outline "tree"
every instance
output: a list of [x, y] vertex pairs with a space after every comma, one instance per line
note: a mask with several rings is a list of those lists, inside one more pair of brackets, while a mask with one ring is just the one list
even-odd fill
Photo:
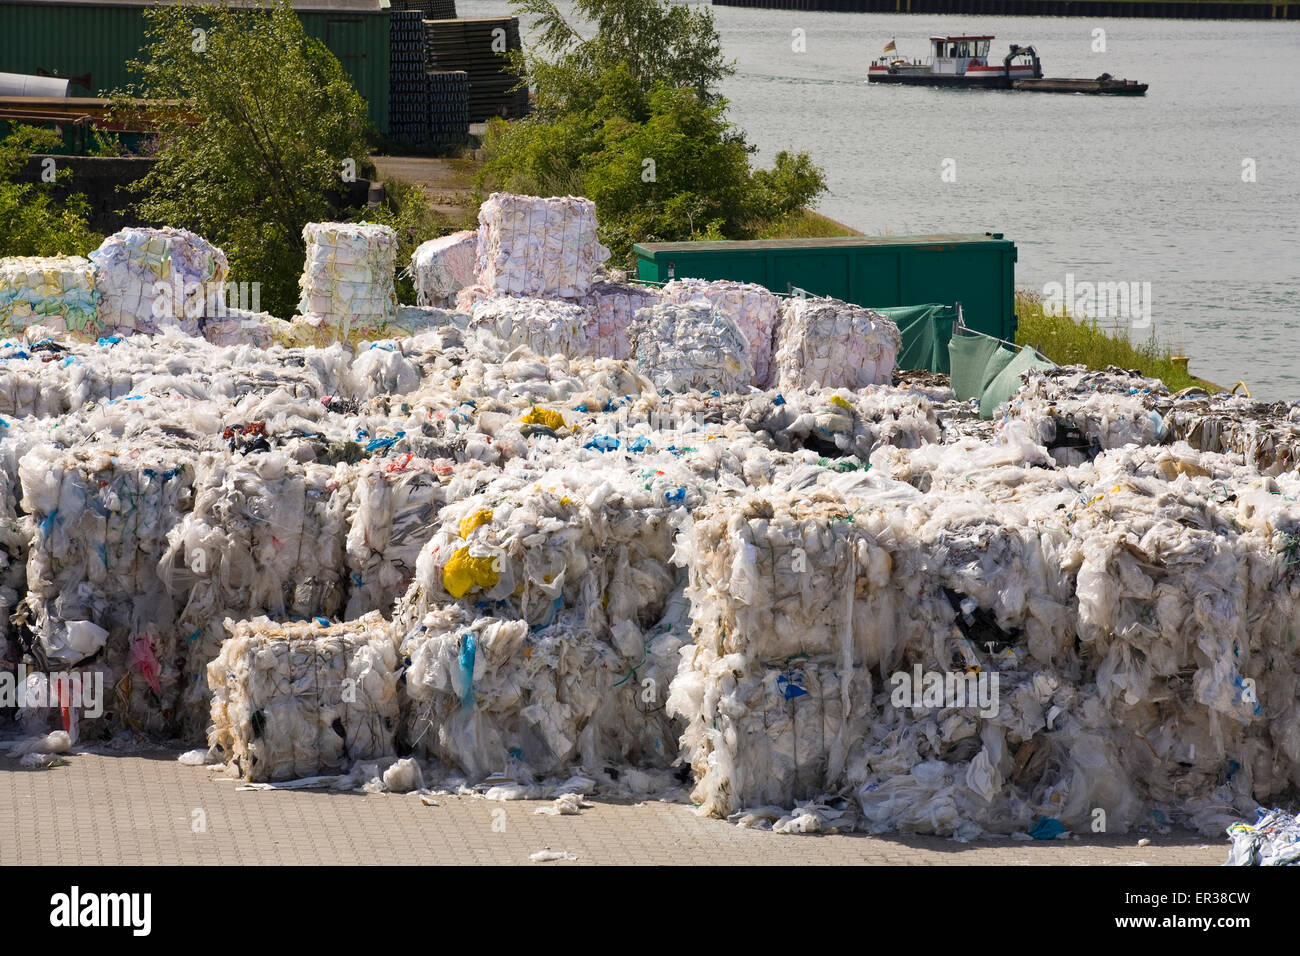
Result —
[[138, 209], [144, 219], [190, 228], [223, 248], [230, 259], [232, 280], [261, 282], [263, 307], [281, 316], [293, 313], [305, 251], [301, 231], [308, 221], [338, 219], [345, 205], [347, 175], [364, 178], [368, 169], [368, 109], [336, 58], [322, 42], [308, 37], [288, 0], [278, 0], [268, 8], [235, 9], [225, 6], [160, 5], [148, 8], [146, 57], [130, 64], [141, 80], [127, 94], [177, 103], [176, 108], [161, 111], [157, 163], [139, 184], [147, 196]]
[[755, 150], [726, 118], [727, 103], [715, 88], [734, 68], [723, 58], [710, 10], [655, 0], [575, 0], [575, 10], [596, 28], [588, 38], [564, 18], [552, 0], [515, 0], [515, 10], [539, 17], [537, 45], [512, 60], [536, 88], [536, 110], [518, 122], [491, 121], [484, 144], [487, 160], [479, 185], [544, 195], [585, 194], [596, 203], [602, 239], [619, 262], [629, 266], [633, 242], [701, 238], [755, 238], [825, 192], [825, 176], [806, 153], [779, 153], [771, 170], [752, 170], [749, 158]]
[[[84, 196], [74, 193], [57, 202], [50, 184], [43, 182], [19, 182], [14, 180], [33, 152], [57, 148], [62, 139], [55, 132], [17, 125], [0, 143], [0, 256], [26, 256], [85, 255], [97, 247], [103, 237], [91, 229], [88, 222], [89, 208]], [[56, 172], [56, 182], [65, 182], [71, 171], [66, 169]]]

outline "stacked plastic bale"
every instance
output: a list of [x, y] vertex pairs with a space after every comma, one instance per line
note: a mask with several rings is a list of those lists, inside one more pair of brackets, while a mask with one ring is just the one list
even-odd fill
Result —
[[472, 306], [470, 330], [484, 329], [513, 344], [525, 345], [537, 354], [546, 356], [558, 354], [576, 358], [588, 353], [587, 330], [587, 311], [580, 306], [558, 301], [534, 298], [497, 297], [480, 301]]
[[478, 282], [498, 295], [553, 297], [579, 300], [591, 287], [593, 272], [609, 258], [609, 251], [598, 242], [594, 202], [572, 196], [547, 198], [493, 192], [480, 208], [477, 250]]
[[[1286, 562], [1286, 547], [1269, 529], [1243, 533], [1237, 509], [1231, 506], [1232, 486], [1185, 470], [1170, 478], [1130, 471], [1126, 452], [1110, 452], [1100, 458], [1096, 483], [1082, 494], [1069, 518], [1077, 576], [1079, 639], [1094, 662], [1097, 699], [1133, 743], [1122, 750], [1124, 773], [1157, 810], [1208, 831], [1222, 828], [1236, 814], [1253, 808], [1255, 800], [1286, 788], [1295, 772], [1294, 762], [1274, 763], [1278, 749], [1268, 737], [1270, 719], [1294, 700], [1298, 662], [1288, 636], [1295, 591]], [[1281, 528], [1297, 527], [1294, 513], [1281, 520]]]
[[433, 463], [407, 454], [393, 460], [371, 459], [358, 466], [348, 522], [346, 553], [349, 576], [349, 593], [345, 616], [350, 619], [373, 610], [387, 614], [411, 582], [420, 550], [427, 540], [439, 509], [446, 500], [446, 491]]
[[349, 771], [354, 762], [395, 756], [395, 737], [399, 713], [399, 662], [393, 631], [377, 612], [342, 624], [324, 625], [315, 622], [277, 623], [265, 617], [238, 621], [227, 619], [224, 626], [230, 635], [207, 668], [207, 681], [212, 688], [210, 746], [217, 747], [242, 779], [253, 781], [281, 781]]
[[376, 332], [393, 318], [397, 306], [394, 282], [397, 246], [396, 235], [389, 226], [361, 223], [308, 223], [302, 231], [307, 250], [304, 272], [300, 281], [302, 296], [298, 307], [303, 319], [331, 341], [344, 341]]
[[494, 480], [480, 493], [443, 506], [433, 538], [421, 552], [414, 582], [394, 617], [408, 630], [403, 652], [413, 662], [409, 679], [413, 709], [406, 722], [412, 746], [475, 779], [502, 769], [516, 747], [525, 773], [548, 776], [625, 764], [631, 756], [662, 769], [675, 756], [675, 734], [662, 713], [668, 668], [685, 635], [672, 627], [682, 616], [677, 576], [670, 564], [675, 530], [702, 498], [699, 490], [652, 479], [609, 461], [551, 471], [532, 481], [506, 474]]
[[0, 335], [13, 337], [29, 326], [53, 324], [65, 332], [81, 335], [96, 335], [99, 328], [98, 304], [99, 296], [95, 286], [94, 268], [88, 260], [79, 256], [43, 257], [12, 257], [0, 259]]
[[245, 454], [205, 453], [194, 465], [194, 508], [169, 531], [164, 550], [156, 561], [158, 575], [181, 611], [177, 627], [185, 636], [183, 716], [190, 734], [203, 729], [208, 689], [203, 680], [207, 663], [214, 658], [224, 637], [220, 622], [225, 618], [245, 619], [263, 615], [294, 618], [337, 617], [345, 606], [347, 578], [345, 557], [346, 517], [353, 486], [353, 469], [344, 463], [334, 466], [296, 461], [279, 449]]
[[200, 335], [200, 322], [205, 316], [219, 314], [224, 308], [224, 283], [229, 270], [225, 253], [199, 236], [184, 229], [130, 227], [111, 235], [89, 256], [95, 267], [95, 282], [99, 295], [99, 327], [108, 335], [128, 335], [140, 332], [153, 334], [174, 327], [191, 336]]
[[[895, 615], [889, 554], [872, 540], [887, 536], [891, 512], [872, 512], [870, 525], [842, 496], [828, 489], [790, 493], [773, 489], [741, 497], [720, 496], [695, 515], [687, 538], [677, 550], [688, 571], [694, 645], [681, 648], [682, 660], [667, 703], [668, 711], [687, 722], [681, 745], [696, 777], [692, 798], [706, 814], [725, 816], [743, 808], [773, 804], [786, 808], [844, 786], [851, 748], [870, 724], [872, 683], [868, 667], [894, 653], [887, 643], [890, 628], [875, 629], [872, 622]], [[920, 496], [913, 490], [885, 482], [879, 490], [901, 503]]]
[[876, 384], [889, 384], [901, 341], [901, 333], [892, 321], [868, 309], [832, 298], [794, 296], [784, 302], [775, 336], [774, 372], [770, 384], [783, 391], [801, 387], [847, 388], [854, 389]]
[[53, 664], [73, 665], [104, 650], [91, 666], [102, 673], [107, 697], [105, 720], [109, 728], [175, 732], [184, 646], [177, 633], [177, 609], [157, 575], [156, 565], [166, 546], [168, 532], [179, 523], [191, 503], [194, 472], [189, 454], [177, 449], [88, 441], [66, 450], [40, 444], [23, 455], [19, 468], [29, 539], [24, 607], [40, 655]]
[[940, 432], [934, 406], [922, 397], [883, 390], [824, 389], [819, 391], [795, 391], [786, 396], [769, 392], [749, 398], [739, 416], [746, 426], [768, 445], [782, 452], [810, 449], [828, 458], [855, 457], [864, 465], [878, 447], [914, 448], [939, 441]]
[[676, 303], [705, 302], [729, 315], [748, 340], [754, 372], [752, 384], [760, 388], [768, 388], [772, 383], [773, 336], [780, 312], [780, 302], [776, 296], [764, 287], [755, 284], [721, 280], [710, 281], [688, 278], [671, 280], [662, 288], [663, 301]]
[[611, 692], [619, 667], [614, 649], [592, 634], [575, 611], [564, 612], [548, 628], [534, 633], [524, 619], [479, 615], [455, 604], [433, 610], [407, 632], [401, 646], [402, 657], [410, 662], [406, 672], [406, 710], [403, 723], [405, 742], [418, 755], [432, 759], [476, 782], [496, 773], [510, 772], [511, 778], [564, 776], [580, 766], [602, 766], [596, 715]]
[[1009, 404], [1006, 419], [1028, 422], [1033, 439], [1046, 447], [1059, 464], [1076, 464], [1090, 460], [1103, 450], [1120, 448], [1129, 443], [1148, 445], [1164, 441], [1169, 434], [1158, 407], [1169, 402], [1169, 391], [1159, 380], [1144, 378], [1136, 373], [1114, 369], [1091, 371], [1077, 365], [1054, 369], [1031, 371]]
[[413, 254], [407, 271], [414, 281], [418, 305], [440, 308], [455, 308], [457, 292], [475, 282], [474, 270], [478, 234], [472, 230], [466, 230], [429, 240], [419, 245]]
[[623, 360], [631, 357], [630, 330], [638, 311], [660, 304], [661, 295], [655, 288], [601, 279], [593, 282], [579, 302], [588, 312], [587, 331], [588, 348], [593, 356]]
[[702, 303], [679, 305], [666, 303], [638, 312], [631, 336], [632, 352], [638, 368], [659, 388], [674, 392], [692, 390], [728, 393], [747, 391], [753, 378], [749, 341], [726, 313]]

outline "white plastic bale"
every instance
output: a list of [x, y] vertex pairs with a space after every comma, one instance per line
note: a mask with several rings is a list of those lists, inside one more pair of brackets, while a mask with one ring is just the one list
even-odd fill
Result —
[[11, 257], [0, 259], [0, 335], [13, 336], [32, 325], [52, 325], [68, 333], [94, 336], [99, 328], [98, 304], [99, 294], [95, 286], [94, 266], [81, 256], [57, 256], [53, 257]]
[[395, 232], [389, 226], [361, 223], [308, 223], [302, 232], [307, 248], [304, 271], [300, 281], [301, 297], [298, 307], [304, 319], [332, 340], [346, 340], [351, 336], [381, 327], [393, 318], [397, 307], [394, 282], [397, 242]]
[[539, 355], [546, 356], [556, 354], [577, 358], [588, 353], [587, 328], [587, 312], [582, 307], [558, 301], [533, 298], [498, 297], [477, 302], [472, 307], [471, 329], [485, 329], [513, 344], [526, 346]]
[[349, 770], [355, 762], [395, 756], [395, 734], [399, 717], [397, 636], [379, 614], [373, 613], [346, 623], [324, 626], [314, 623], [276, 623], [264, 617], [240, 621], [227, 619], [224, 626], [230, 635], [206, 670], [212, 688], [210, 746], [218, 747], [240, 778], [252, 781], [282, 781]]
[[650, 308], [659, 303], [662, 297], [658, 290], [651, 287], [604, 280], [594, 281], [579, 302], [588, 311], [587, 338], [589, 351], [597, 357], [627, 359], [631, 357], [630, 330], [637, 312], [644, 308]]
[[107, 721], [116, 722], [116, 728], [169, 732], [177, 728], [177, 706], [182, 680], [176, 608], [156, 574], [156, 564], [166, 546], [166, 535], [191, 504], [193, 465], [171, 450], [84, 444], [69, 450], [40, 445], [24, 454], [19, 468], [29, 539], [24, 605], [39, 652], [51, 663], [75, 664], [82, 656], [75, 634], [85, 621], [108, 632], [107, 643], [95, 667], [105, 675]]
[[868, 309], [832, 298], [794, 296], [784, 301], [775, 335], [775, 369], [771, 384], [782, 390], [799, 387], [856, 388], [877, 384], [889, 384], [897, 353], [901, 345], [901, 333], [892, 321]]
[[780, 301], [772, 292], [760, 285], [723, 280], [708, 281], [690, 278], [672, 280], [662, 288], [663, 301], [677, 303], [704, 302], [724, 312], [731, 317], [748, 340], [754, 371], [752, 384], [760, 388], [767, 388], [772, 382], [773, 337], [780, 311]]
[[158, 576], [180, 609], [178, 626], [186, 641], [184, 670], [187, 675], [182, 715], [191, 731], [201, 722], [208, 690], [201, 680], [206, 663], [214, 658], [222, 634], [213, 624], [226, 618], [245, 619], [267, 614], [297, 618], [336, 617], [345, 607], [347, 580], [344, 553], [347, 511], [356, 472], [348, 465], [302, 464], [278, 451], [240, 456], [221, 453], [205, 453], [195, 464], [194, 508], [168, 531], [165, 550], [156, 562]]
[[477, 242], [477, 282], [499, 295], [581, 298], [587, 291], [597, 268], [609, 258], [610, 252], [598, 242], [594, 202], [588, 199], [569, 196], [546, 198], [493, 192], [480, 208]]
[[401, 655], [410, 662], [406, 672], [407, 705], [403, 722], [404, 736], [416, 754], [439, 760], [475, 782], [515, 764], [538, 776], [558, 775], [585, 763], [594, 769], [600, 761], [597, 713], [610, 690], [616, 667], [614, 650], [583, 627], [579, 616], [566, 614], [545, 630], [531, 632], [525, 620], [479, 617], [462, 607], [434, 608], [410, 629], [401, 643]]
[[179, 329], [189, 335], [199, 335], [201, 318], [224, 310], [224, 283], [229, 270], [225, 252], [185, 229], [129, 227], [110, 236], [89, 256], [95, 268], [95, 282], [99, 295], [99, 326], [107, 334], [156, 333], [167, 328]]
[[731, 393], [747, 391], [754, 377], [749, 342], [731, 318], [722, 311], [700, 303], [683, 305], [663, 304], [639, 311], [632, 329], [632, 352], [638, 368], [659, 388], [674, 392], [692, 390]]
[[454, 307], [457, 293], [463, 288], [474, 283], [477, 246], [477, 231], [466, 230], [429, 240], [419, 245], [413, 254], [407, 271], [414, 281], [418, 305], [442, 308]]
[[432, 462], [405, 456], [391, 461], [371, 459], [358, 467], [356, 489], [351, 502], [346, 547], [349, 576], [349, 595], [345, 616], [350, 619], [372, 610], [390, 613], [395, 600], [403, 594], [411, 581], [420, 549], [427, 541], [439, 509], [446, 499], [446, 492]]

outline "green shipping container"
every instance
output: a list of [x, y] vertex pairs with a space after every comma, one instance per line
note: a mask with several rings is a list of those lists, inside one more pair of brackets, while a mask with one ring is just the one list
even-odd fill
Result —
[[869, 307], [881, 308], [929, 303], [962, 304], [964, 322], [971, 328], [1012, 341], [1017, 327], [1014, 309], [1014, 266], [1018, 256], [1015, 244], [1000, 233], [744, 241], [714, 241], [636, 244], [639, 279], [656, 282], [685, 277], [753, 282], [780, 294], [798, 288], [817, 295], [829, 296]]
[[[68, 92], [73, 97], [99, 96], [125, 86], [136, 79], [127, 73], [126, 62], [139, 57], [145, 34], [143, 10], [152, 3], [85, 0], [0, 0], [0, 72], [36, 75], [42, 71], [89, 81], [86, 87], [74, 82]], [[378, 0], [310, 0], [293, 4], [308, 35], [323, 41], [338, 58], [369, 107], [371, 121], [379, 131], [387, 133], [389, 97], [389, 9]]]

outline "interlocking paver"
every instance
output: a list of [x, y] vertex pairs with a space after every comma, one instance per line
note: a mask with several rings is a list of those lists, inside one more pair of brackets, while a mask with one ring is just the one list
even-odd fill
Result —
[[[1222, 864], [1229, 844], [1186, 833], [1150, 836], [1151, 846], [1137, 847], [1138, 835], [1081, 835], [1079, 840], [1026, 843], [1002, 839], [963, 844], [937, 837], [845, 835], [781, 836], [696, 816], [689, 806], [651, 802], [633, 805], [595, 800], [580, 816], [554, 817], [534, 814], [538, 801], [500, 803], [475, 797], [440, 796], [436, 807], [425, 806], [413, 795], [366, 795], [320, 791], [241, 792], [216, 769], [181, 766], [170, 751], [131, 755], [75, 755], [63, 766], [37, 770], [21, 769], [14, 760], [0, 760], [0, 864], [211, 864], [234, 865], [315, 864], [520, 864], [525, 865], [640, 864], [1110, 865]], [[576, 853], [577, 861], [531, 864], [527, 858], [544, 847]], [[194, 810], [203, 810], [207, 832], [193, 832]]]

